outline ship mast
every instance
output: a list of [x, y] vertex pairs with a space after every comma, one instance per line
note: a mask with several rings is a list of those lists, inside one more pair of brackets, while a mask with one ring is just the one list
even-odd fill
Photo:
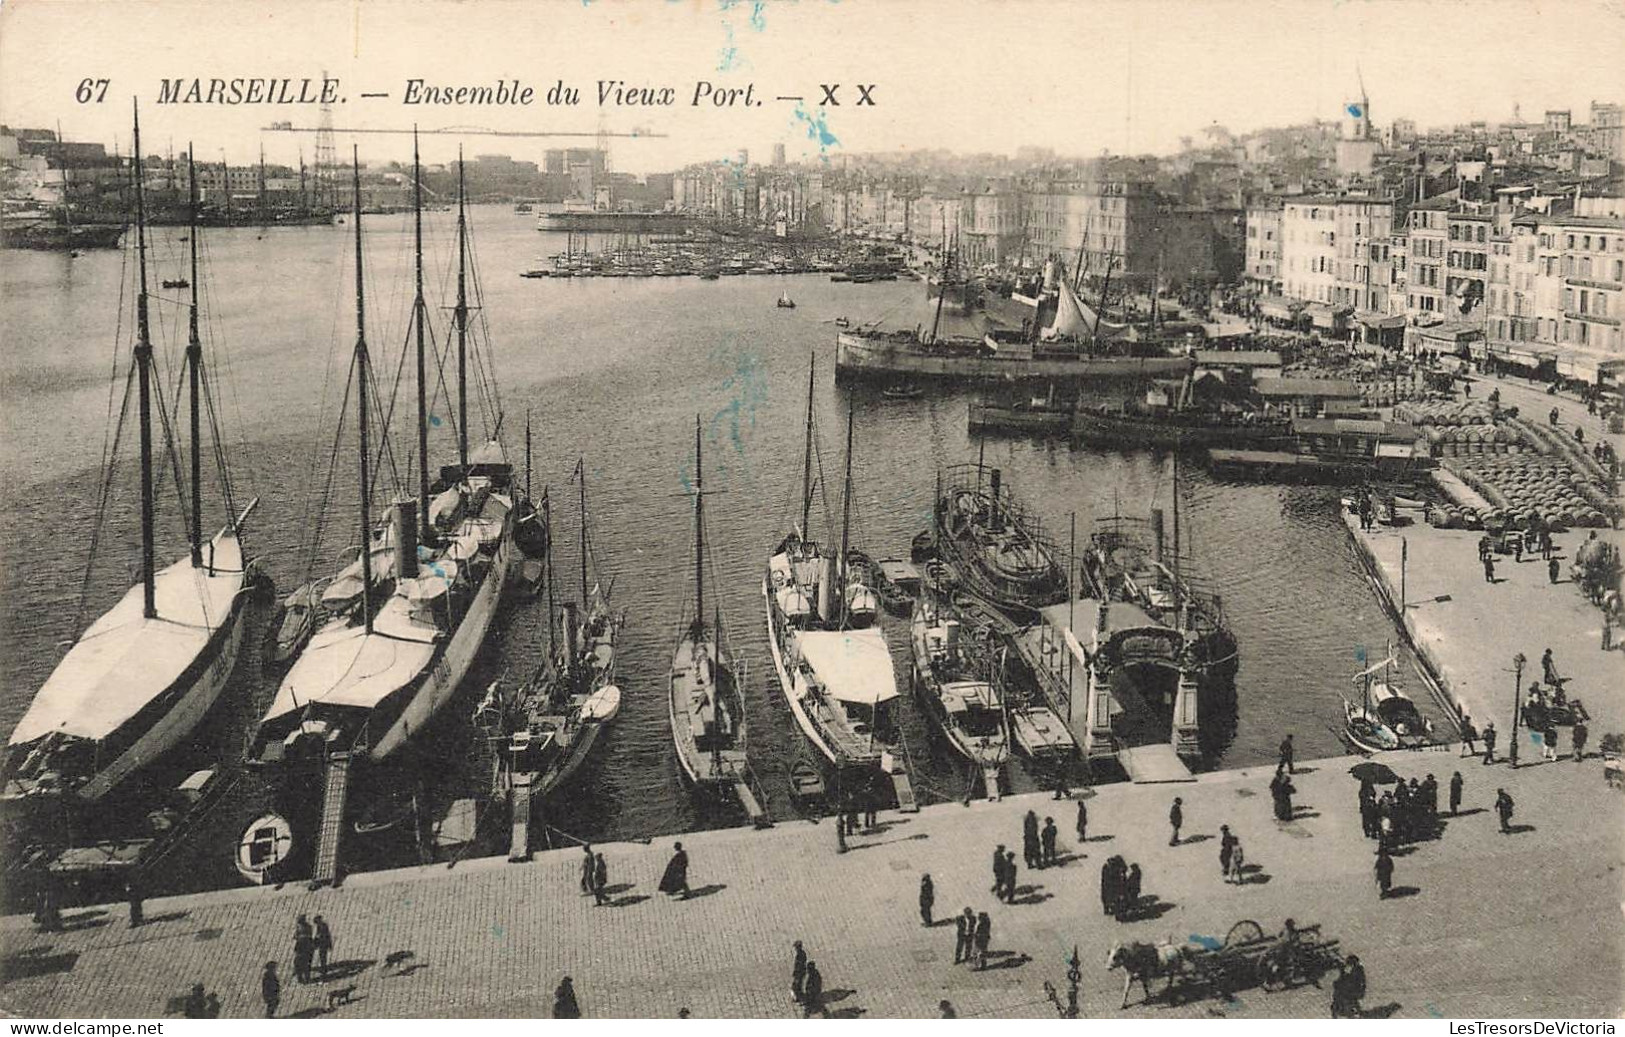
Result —
[[580, 601], [584, 614], [588, 606], [587, 578], [588, 560], [588, 543], [584, 460], [578, 457], [576, 472], [579, 484], [579, 499], [581, 530], [580, 545]]
[[136, 195], [139, 285], [137, 300], [138, 335], [134, 355], [138, 373], [140, 434], [143, 614], [147, 618], [156, 618], [154, 540], [154, 492], [152, 466], [151, 389], [153, 350], [150, 334], [148, 282], [147, 278], [144, 179], [140, 141], [138, 102], [134, 102], [134, 167]]
[[464, 182], [464, 165], [461, 146], [459, 148], [458, 171], [458, 257], [456, 317], [458, 357], [458, 404], [459, 464], [465, 480], [468, 472], [468, 435], [466, 381], [466, 335], [468, 310], [466, 294], [466, 224]]
[[189, 392], [191, 507], [191, 563], [194, 568], [202, 567], [201, 531], [200, 368], [202, 357], [199, 325], [200, 291], [198, 256], [197, 189], [192, 147], [189, 142], [187, 152], [189, 168], [188, 197], [188, 219], [191, 293], [188, 329], [187, 362]]
[[704, 619], [703, 521], [703, 481], [701, 429], [700, 418], [697, 414], [695, 420], [695, 561], [696, 599], [695, 622], [696, 629], [703, 629]]
[[373, 633], [374, 608], [371, 594], [372, 586], [369, 448], [367, 413], [367, 391], [369, 376], [369, 360], [365, 334], [362, 237], [362, 210], [359, 172], [358, 149], [352, 147], [355, 238], [356, 309], [357, 338], [354, 352], [355, 357], [358, 397], [362, 594], [364, 628], [367, 634]]
[[842, 531], [840, 554], [837, 559], [837, 571], [840, 575], [839, 586], [841, 597], [841, 626], [845, 628], [849, 606], [849, 599], [846, 586], [852, 487], [852, 454], [854, 419], [854, 409], [849, 402], [845, 470], [844, 478]]
[[417, 438], [419, 488], [419, 536], [426, 539], [430, 536], [429, 498], [427, 384], [426, 361], [426, 307], [423, 283], [422, 188], [417, 131], [414, 125], [413, 139], [415, 283], [414, 320], [416, 327]]
[[805, 431], [804, 475], [800, 535], [804, 540], [809, 538], [810, 511], [812, 495], [813, 413], [814, 384], [816, 364], [816, 353], [810, 359]]

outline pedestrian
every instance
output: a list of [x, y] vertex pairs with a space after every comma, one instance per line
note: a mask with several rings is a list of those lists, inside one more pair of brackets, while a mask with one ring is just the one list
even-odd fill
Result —
[[595, 854], [590, 844], [583, 844], [584, 855], [581, 862], [580, 883], [580, 890], [583, 895], [590, 895], [593, 891], [596, 863]]
[[1035, 811], [1029, 810], [1023, 820], [1023, 861], [1028, 868], [1036, 868], [1040, 861], [1040, 843], [1039, 822]]
[[815, 962], [809, 961], [807, 965], [803, 1000], [804, 1018], [810, 1018], [815, 1011], [822, 1016], [826, 1013], [822, 1003], [823, 981], [821, 974]]
[[1482, 763], [1488, 765], [1494, 762], [1494, 753], [1497, 737], [1493, 721], [1486, 725], [1482, 733], [1484, 744], [1484, 752]]
[[1142, 881], [1142, 874], [1138, 862], [1129, 866], [1126, 878], [1123, 901], [1119, 920], [1125, 920], [1137, 915], [1140, 901]]
[[1572, 737], [1574, 745], [1574, 760], [1578, 763], [1584, 760], [1585, 748], [1589, 733], [1588, 728], [1584, 721], [1577, 720], [1572, 729]]
[[277, 963], [273, 961], [267, 961], [262, 972], [262, 997], [265, 1007], [265, 1018], [271, 1018], [275, 1017], [280, 1001], [281, 993], [281, 984], [277, 974]]
[[1175, 797], [1172, 804], [1169, 815], [1169, 820], [1171, 827], [1170, 846], [1177, 846], [1180, 842], [1180, 832], [1183, 822], [1182, 797]]
[[1080, 798], [1077, 803], [1076, 821], [1075, 825], [1077, 838], [1080, 850], [1087, 841], [1088, 814], [1086, 802]]
[[1219, 860], [1221, 867], [1221, 876], [1229, 876], [1230, 862], [1237, 840], [1230, 831], [1227, 825], [1221, 825], [1221, 834], [1219, 850]]
[[1016, 863], [1014, 851], [1007, 851], [1005, 867], [1005, 902], [1013, 904], [1015, 901], [1018, 878], [1018, 867]]
[[1553, 544], [1551, 533], [1548, 528], [1542, 527], [1539, 533], [1539, 541], [1542, 558], [1547, 560], [1551, 559]]
[[925, 872], [921, 878], [919, 890], [919, 908], [922, 925], [928, 927], [932, 926], [932, 909], [934, 902], [934, 887], [930, 874]]
[[1230, 861], [1230, 869], [1225, 881], [1238, 885], [1245, 884], [1245, 855], [1242, 842], [1237, 838], [1234, 843]]
[[939, 1000], [939, 1017], [946, 1019], [958, 1019], [957, 1013], [951, 1002], [945, 999]]
[[1271, 785], [1271, 789], [1274, 805], [1274, 813], [1277, 820], [1282, 821], [1291, 821], [1293, 817], [1293, 808], [1291, 797], [1295, 791], [1295, 787], [1287, 776], [1286, 772], [1279, 767]]
[[1048, 867], [1057, 864], [1057, 846], [1058, 828], [1055, 823], [1053, 817], [1046, 817], [1044, 825], [1041, 831], [1041, 866]]
[[1425, 831], [1429, 839], [1437, 833], [1438, 808], [1438, 781], [1430, 772], [1424, 779], [1421, 785], [1423, 808], [1423, 819]]
[[595, 855], [595, 861], [593, 881], [593, 892], [595, 899], [595, 906], [600, 906], [610, 902], [607, 893], [608, 882], [607, 865], [604, 855], [600, 852]]
[[129, 910], [128, 923], [128, 928], [137, 928], [143, 924], [143, 900], [137, 880], [133, 878], [126, 883], [126, 897]]
[[1501, 834], [1511, 834], [1511, 820], [1513, 816], [1515, 804], [1512, 798], [1503, 788], [1498, 790], [1495, 807], [1499, 819]]
[[1493, 584], [1495, 580], [1494, 560], [1492, 556], [1486, 556], [1483, 560], [1483, 566], [1485, 578], [1485, 582]]
[[1543, 679], [1546, 684], [1556, 687], [1560, 687], [1563, 680], [1556, 669], [1553, 657], [1552, 649], [1548, 647], [1544, 650], [1541, 660]]
[[963, 914], [955, 916], [955, 926], [956, 938], [954, 964], [959, 964], [970, 959], [971, 939], [974, 933], [975, 920], [973, 912], [967, 907]]
[[1117, 894], [1114, 880], [1115, 875], [1112, 858], [1103, 863], [1101, 873], [1101, 899], [1104, 915], [1112, 915]]
[[1606, 611], [1603, 614], [1600, 647], [1602, 651], [1607, 652], [1612, 650], [1612, 615]]
[[1350, 954], [1340, 967], [1339, 974], [1333, 984], [1332, 1014], [1334, 1018], [1361, 1018], [1363, 1014], [1360, 1004], [1366, 992], [1365, 972], [1358, 956]]
[[182, 1007], [182, 1014], [184, 1018], [204, 1018], [206, 1001], [204, 983], [195, 983], [185, 998]]
[[1548, 561], [1547, 568], [1549, 583], [1554, 585], [1558, 583], [1560, 572], [1560, 566], [1559, 562], [1556, 558], [1552, 558]]
[[1558, 761], [1559, 755], [1557, 748], [1558, 734], [1556, 725], [1549, 722], [1541, 733], [1542, 751], [1542, 758], [1554, 762]]
[[1361, 798], [1360, 805], [1362, 832], [1366, 838], [1377, 838], [1380, 834], [1380, 820], [1375, 799]]
[[1461, 805], [1464, 785], [1464, 780], [1460, 772], [1454, 772], [1449, 785], [1449, 810], [1451, 816], [1457, 816]]
[[864, 828], [866, 832], [871, 831], [877, 827], [877, 821], [878, 795], [872, 787], [863, 795], [864, 807]]
[[219, 997], [217, 993], [212, 991], [207, 994], [205, 1000], [203, 1018], [220, 1018], [221, 1006]]
[[324, 982], [328, 974], [330, 957], [334, 943], [331, 930], [323, 916], [317, 915], [314, 919], [314, 945], [321, 977]]
[[681, 893], [681, 899], [687, 899], [690, 892], [687, 876], [688, 864], [688, 857], [681, 842], [676, 842], [674, 848], [674, 853], [663, 874], [658, 886], [658, 890], [669, 895]]
[[994, 883], [990, 891], [997, 897], [1001, 896], [1004, 885], [1005, 867], [1005, 844], [998, 844], [994, 850], [992, 865]]
[[294, 969], [296, 981], [300, 983], [310, 983], [310, 969], [314, 948], [314, 935], [313, 930], [305, 915], [301, 914], [297, 917], [294, 944]]
[[1485, 561], [1490, 555], [1492, 548], [1492, 538], [1487, 534], [1480, 536], [1478, 543], [1478, 557], [1481, 562]]
[[1381, 899], [1388, 899], [1391, 890], [1394, 865], [1393, 860], [1386, 847], [1380, 847], [1376, 859], [1374, 869]]
[[797, 940], [793, 942], [794, 953], [791, 988], [793, 999], [797, 1004], [802, 1003], [804, 996], [804, 988], [807, 971], [808, 959], [801, 940]]
[[973, 939], [975, 955], [975, 968], [979, 971], [985, 969], [991, 938], [991, 918], [986, 912], [980, 912], [977, 918]]
[[1288, 774], [1295, 774], [1293, 735], [1289, 733], [1281, 743], [1279, 749], [1279, 760], [1278, 767], [1284, 767]]
[[1478, 738], [1478, 732], [1472, 723], [1470, 715], [1463, 712], [1459, 728], [1459, 735], [1461, 743], [1461, 749], [1459, 756], [1466, 756], [1477, 755], [1476, 743]]
[[562, 979], [556, 989], [552, 1015], [556, 1019], [581, 1019], [581, 1013], [573, 986], [573, 982], [570, 976], [566, 975]]

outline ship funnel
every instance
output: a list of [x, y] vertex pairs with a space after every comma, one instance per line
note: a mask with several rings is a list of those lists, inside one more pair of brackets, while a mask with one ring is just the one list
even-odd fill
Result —
[[418, 548], [419, 538], [417, 500], [413, 498], [403, 498], [394, 502], [394, 516], [397, 558], [397, 574], [402, 580], [416, 577], [418, 573]]
[[1151, 527], [1153, 559], [1159, 563], [1163, 561], [1164, 541], [1164, 518], [1163, 511], [1159, 508], [1151, 508], [1150, 513], [1150, 523]]

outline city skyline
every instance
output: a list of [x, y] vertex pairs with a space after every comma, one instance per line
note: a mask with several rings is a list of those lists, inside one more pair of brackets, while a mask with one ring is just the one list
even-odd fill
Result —
[[[760, 163], [781, 143], [791, 162], [923, 149], [1011, 155], [1026, 145], [1065, 155], [1166, 154], [1214, 124], [1236, 133], [1337, 118], [1363, 79], [1376, 127], [1409, 117], [1421, 128], [1476, 121], [1538, 120], [1545, 109], [1569, 109], [1582, 122], [1589, 102], [1625, 96], [1625, 77], [1608, 61], [1549, 62], [1534, 57], [1574, 46], [1575, 26], [1586, 26], [1584, 47], [1598, 55], [1625, 51], [1625, 23], [1616, 4], [1568, 4], [1560, 21], [1525, 7], [1490, 2], [1229, 4], [1011, 3], [981, 7], [916, 3], [624, 5], [580, 4], [295, 4], [217, 8], [180, 1], [98, 10], [89, 34], [78, 4], [35, 1], [7, 6], [0, 56], [7, 68], [31, 67], [0, 90], [0, 121], [15, 127], [61, 128], [68, 139], [100, 141], [127, 153], [131, 88], [142, 97], [143, 135], [149, 153], [196, 144], [200, 154], [247, 165], [264, 149], [268, 162], [313, 161], [315, 135], [261, 132], [272, 121], [316, 126], [316, 106], [157, 105], [161, 78], [338, 77], [348, 101], [333, 108], [339, 130], [477, 127], [507, 132], [576, 132], [577, 137], [527, 138], [450, 133], [422, 138], [425, 163], [451, 162], [457, 149], [539, 162], [547, 148], [593, 146], [595, 133], [651, 132], [669, 136], [611, 139], [613, 168], [639, 174], [749, 155]], [[518, 79], [538, 93], [531, 107], [403, 106], [398, 99], [409, 77], [446, 87]], [[595, 102], [597, 79], [676, 89], [671, 108], [600, 108]], [[723, 109], [687, 103], [701, 80], [719, 89], [755, 83], [760, 107]], [[368, 134], [357, 138], [364, 163], [410, 160], [410, 138]], [[73, 91], [88, 72], [112, 80], [103, 103], [77, 104]], [[479, 47], [487, 77], [470, 78], [466, 61], [445, 45], [456, 34]], [[541, 102], [560, 78], [582, 90], [581, 105], [562, 109]], [[85, 45], [65, 57], [47, 41], [70, 28]], [[840, 107], [818, 108], [819, 83], [842, 83]], [[955, 55], [955, 47], [989, 38], [990, 27], [1010, 44]], [[874, 106], [858, 106], [857, 83], [873, 83]], [[173, 19], [182, 10], [195, 38], [177, 39]], [[389, 99], [360, 100], [361, 91], [391, 93]], [[352, 139], [338, 133], [340, 158]], [[899, 20], [920, 29], [897, 35]]]

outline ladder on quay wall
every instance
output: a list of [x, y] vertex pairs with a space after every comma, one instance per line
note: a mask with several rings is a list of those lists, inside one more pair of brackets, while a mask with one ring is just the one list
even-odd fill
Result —
[[313, 884], [337, 884], [340, 853], [345, 815], [350, 755], [348, 751], [338, 750], [329, 752], [326, 759], [324, 792], [315, 863], [312, 878]]
[[530, 860], [531, 854], [528, 831], [532, 806], [532, 774], [528, 772], [516, 772], [513, 776], [513, 784], [510, 792], [511, 814], [511, 833], [508, 860], [514, 863], [522, 863]]

